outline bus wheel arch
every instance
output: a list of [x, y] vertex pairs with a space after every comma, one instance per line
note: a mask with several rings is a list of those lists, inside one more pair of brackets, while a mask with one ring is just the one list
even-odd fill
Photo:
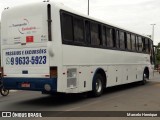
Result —
[[98, 97], [101, 96], [102, 92], [103, 94], [103, 89], [106, 87], [107, 81], [106, 75], [104, 70], [102, 68], [98, 68], [95, 72], [93, 76], [92, 85], [92, 94], [94, 97]]
[[144, 72], [145, 75], [146, 73], [146, 78], [149, 79], [149, 68], [147, 67], [145, 67]]

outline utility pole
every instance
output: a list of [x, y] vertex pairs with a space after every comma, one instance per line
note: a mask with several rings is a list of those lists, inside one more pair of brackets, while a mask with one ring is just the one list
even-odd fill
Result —
[[149, 24], [152, 25], [152, 38], [154, 44], [154, 26], [157, 24]]
[[89, 15], [89, 0], [88, 1], [88, 17]]

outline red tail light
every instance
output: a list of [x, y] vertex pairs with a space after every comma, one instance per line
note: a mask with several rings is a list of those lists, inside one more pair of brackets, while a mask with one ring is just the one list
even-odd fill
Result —
[[50, 67], [50, 76], [51, 78], [56, 77], [57, 77], [57, 67]]

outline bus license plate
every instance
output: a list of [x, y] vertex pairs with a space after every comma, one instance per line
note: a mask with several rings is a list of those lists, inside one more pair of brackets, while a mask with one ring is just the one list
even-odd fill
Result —
[[21, 87], [28, 88], [30, 87], [30, 83], [23, 83], [22, 82]]

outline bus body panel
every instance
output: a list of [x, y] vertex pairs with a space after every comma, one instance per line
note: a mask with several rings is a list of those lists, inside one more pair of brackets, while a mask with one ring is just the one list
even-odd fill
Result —
[[[51, 44], [51, 43], [48, 39], [47, 15], [47, 4], [41, 4], [43, 3], [39, 4], [33, 4], [25, 6], [21, 6], [16, 8], [12, 8], [3, 12], [2, 16], [1, 49], [1, 61], [4, 73], [4, 84], [6, 88], [11, 89], [16, 89], [35, 90], [44, 91], [44, 88], [47, 83], [51, 86], [52, 90], [57, 91], [57, 78], [49, 78], [50, 76], [50, 55], [52, 51]], [[54, 64], [55, 67], [58, 64]]]
[[[4, 68], [4, 75], [9, 75], [16, 74], [20, 76], [18, 77], [23, 77], [23, 73], [26, 76], [31, 77], [31, 76], [36, 74], [42, 77], [42, 74], [44, 78], [46, 76], [44, 75], [49, 75], [49, 57], [47, 45], [48, 38], [47, 27], [47, 7], [43, 5], [30, 5], [30, 7], [25, 6], [14, 9], [6, 10], [2, 15], [2, 49], [1, 47], [2, 55], [2, 64]], [[40, 70], [33, 70], [37, 68]]]
[[[3, 78], [4, 83], [3, 83], [6, 89], [19, 90], [28, 90], [39, 91], [46, 92], [45, 87], [44, 89], [45, 85], [50, 85], [51, 87], [51, 91], [47, 92], [51, 94], [54, 92], [57, 92], [57, 78], [36, 78], [30, 77], [32, 78], [25, 77], [27, 78], [13, 77], [6, 77], [8, 78]], [[23, 83], [23, 87], [22, 85]]]
[[[79, 92], [92, 90], [92, 80], [94, 76], [94, 74], [93, 74], [97, 69], [98, 68], [102, 68], [106, 73], [107, 78], [107, 82], [106, 87], [110, 87], [112, 86], [130, 83], [138, 81], [141, 81], [143, 78], [143, 72], [145, 68], [146, 67], [150, 67], [150, 65], [148, 61], [150, 56], [148, 54], [144, 54], [131, 52], [112, 50], [108, 49], [109, 50], [104, 49], [100, 49], [76, 46], [68, 45], [63, 45], [63, 65], [68, 67], [66, 69], [74, 68], [77, 69], [77, 82], [76, 82], [79, 89]], [[153, 73], [153, 69], [150, 69], [151, 73]], [[65, 80], [68, 78], [66, 77], [63, 79]], [[77, 90], [77, 88], [75, 88], [75, 93]], [[93, 49], [95, 49], [94, 51], [93, 53]], [[82, 57], [85, 56], [84, 58]], [[66, 86], [68, 85], [63, 85]]]

